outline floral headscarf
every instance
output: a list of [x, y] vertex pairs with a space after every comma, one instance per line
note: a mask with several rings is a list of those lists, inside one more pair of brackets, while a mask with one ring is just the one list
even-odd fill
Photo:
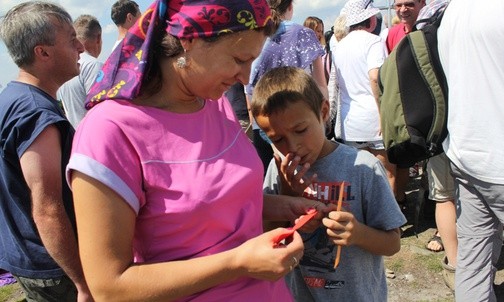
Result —
[[121, 44], [116, 47], [105, 63], [87, 97], [86, 106], [87, 110], [105, 99], [121, 99], [130, 100], [138, 95], [146, 68], [149, 55], [149, 50], [153, 35], [159, 26], [166, 28], [166, 32], [176, 37], [185, 39], [214, 37], [224, 33], [229, 33], [265, 27], [271, 20], [271, 13], [266, 0], [157, 0], [152, 4], [129, 31]]

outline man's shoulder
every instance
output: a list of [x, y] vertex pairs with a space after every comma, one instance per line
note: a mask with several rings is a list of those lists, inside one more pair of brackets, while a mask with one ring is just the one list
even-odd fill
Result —
[[392, 36], [402, 33], [400, 32], [404, 32], [404, 24], [400, 23], [393, 26], [389, 29], [388, 36]]
[[[2, 107], [9, 106], [22, 102], [26, 106], [41, 101], [43, 102], [52, 100], [53, 98], [39, 88], [35, 86], [29, 84], [16, 81], [11, 81], [6, 87], [0, 94], [0, 102], [2, 105]], [[37, 104], [33, 104], [34, 106]]]
[[4, 121], [11, 119], [20, 120], [33, 120], [34, 122], [41, 123], [41, 120], [46, 118], [53, 121], [65, 120], [64, 114], [57, 101], [51, 96], [38, 87], [25, 83], [15, 81], [8, 84], [7, 86], [0, 95], [0, 116], [3, 116]]
[[390, 28], [386, 39], [386, 44], [389, 51], [390, 53], [394, 48], [405, 35], [406, 37], [405, 29], [405, 25], [401, 23]]
[[81, 73], [85, 70], [87, 69], [94, 68], [101, 68], [103, 64], [103, 63], [96, 58], [86, 53], [82, 53], [79, 61]]
[[389, 29], [387, 37], [387, 41], [391, 41], [395, 42], [398, 40], [399, 40], [406, 35], [405, 30], [405, 25], [401, 23], [394, 26]]
[[86, 63], [99, 62], [98, 58], [95, 57], [86, 52], [84, 52], [80, 54], [80, 56], [79, 63], [81, 64]]

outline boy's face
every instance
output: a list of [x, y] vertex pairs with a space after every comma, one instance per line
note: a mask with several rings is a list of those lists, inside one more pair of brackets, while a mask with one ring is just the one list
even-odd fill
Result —
[[329, 116], [329, 104], [326, 100], [321, 107], [320, 119], [318, 118], [312, 110], [305, 103], [298, 101], [288, 106], [285, 110], [268, 116], [260, 115], [255, 117], [257, 124], [267, 135], [279, 151], [284, 155], [291, 153], [301, 158], [300, 165], [307, 163], [312, 164], [319, 158], [328, 154], [331, 143], [325, 138], [325, 122]]

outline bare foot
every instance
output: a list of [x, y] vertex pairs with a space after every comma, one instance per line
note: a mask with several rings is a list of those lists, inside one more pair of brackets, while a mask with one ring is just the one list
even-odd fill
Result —
[[439, 235], [439, 234], [436, 230], [436, 232], [429, 240], [426, 246], [426, 250], [427, 249], [434, 252], [439, 252], [444, 250], [444, 247], [440, 236]]

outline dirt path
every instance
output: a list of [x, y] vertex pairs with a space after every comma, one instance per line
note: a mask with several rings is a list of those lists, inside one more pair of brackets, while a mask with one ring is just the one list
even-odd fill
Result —
[[[401, 251], [395, 255], [385, 259], [385, 267], [393, 272], [394, 278], [388, 278], [389, 302], [430, 301], [455, 301], [454, 294], [443, 282], [441, 262], [444, 256], [444, 252], [435, 253], [425, 249], [425, 244], [436, 231], [434, 216], [434, 205], [423, 198], [423, 191], [420, 177], [412, 180], [409, 186], [410, 190], [407, 194], [407, 209], [405, 213], [409, 222], [402, 228], [403, 234], [401, 241]], [[495, 288], [498, 301], [504, 301], [504, 252], [499, 262], [495, 283]]]

